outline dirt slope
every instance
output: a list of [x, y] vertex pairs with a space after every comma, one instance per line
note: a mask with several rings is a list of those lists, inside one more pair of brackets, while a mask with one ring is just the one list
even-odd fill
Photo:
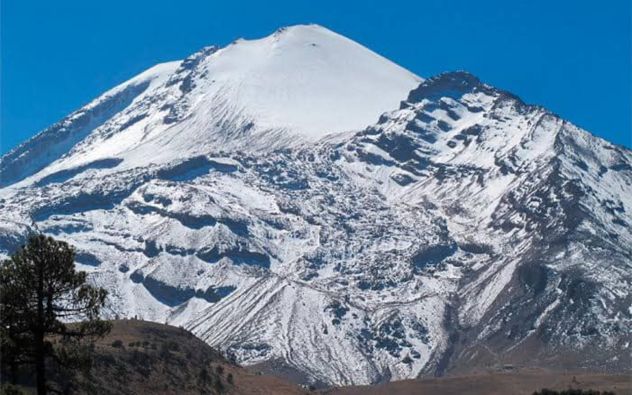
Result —
[[562, 373], [533, 369], [518, 372], [504, 373], [500, 372], [479, 374], [466, 376], [435, 378], [399, 381], [370, 387], [363, 386], [339, 388], [326, 391], [327, 394], [336, 395], [402, 395], [407, 394], [470, 395], [504, 395], [508, 394], [517, 395], [531, 395], [535, 391], [544, 388], [562, 390], [571, 388], [580, 389], [592, 389], [602, 391], [612, 391], [619, 395], [632, 394], [632, 375], [619, 375], [597, 374], [582, 372], [570, 373], [566, 372]]

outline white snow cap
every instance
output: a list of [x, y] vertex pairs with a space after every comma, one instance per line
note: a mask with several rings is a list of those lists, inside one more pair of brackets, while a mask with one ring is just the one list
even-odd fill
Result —
[[422, 80], [415, 75], [355, 42], [318, 25], [298, 25], [280, 29], [267, 37], [255, 40], [240, 39], [221, 49], [210, 47], [185, 60], [160, 64], [113, 88], [5, 156], [0, 162], [5, 180], [21, 180], [38, 172], [41, 177], [54, 172], [108, 158], [118, 158], [123, 161], [118, 168], [146, 166], [151, 163], [166, 163], [182, 157], [200, 155], [218, 149], [268, 150], [317, 141], [328, 135], [360, 130], [377, 122], [381, 114], [395, 109]]
[[361, 129], [375, 122], [383, 112], [396, 109], [400, 101], [406, 98], [409, 91], [420, 83], [420, 78], [390, 61], [353, 41], [318, 25], [298, 25], [280, 29], [270, 36], [256, 40], [239, 40], [212, 55], [207, 67], [209, 79], [232, 92], [231, 98], [263, 128], [286, 129], [312, 139], [319, 138], [327, 134]]

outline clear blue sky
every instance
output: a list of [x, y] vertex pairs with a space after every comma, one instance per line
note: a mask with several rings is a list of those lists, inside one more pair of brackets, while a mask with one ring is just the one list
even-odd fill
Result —
[[480, 1], [465, 0], [401, 1], [212, 1], [175, 1], [1, 0], [1, 129], [0, 154], [8, 150], [108, 89], [156, 63], [183, 58], [205, 45], [216, 44], [224, 45], [239, 37], [256, 38], [267, 35], [280, 26], [302, 23], [318, 23], [349, 37], [385, 56], [423, 77], [428, 77], [444, 71], [463, 69], [498, 87], [512, 91], [529, 103], [540, 104], [580, 126], [615, 143], [632, 147], [631, 90], [631, 0], [585, 1], [580, 0]]

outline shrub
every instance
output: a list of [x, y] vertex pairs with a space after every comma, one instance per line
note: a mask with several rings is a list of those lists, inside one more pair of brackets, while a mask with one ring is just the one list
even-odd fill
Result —
[[169, 341], [165, 343], [163, 343], [161, 347], [163, 347], [169, 350], [170, 351], [176, 351], [176, 352], [180, 350], [180, 344], [174, 341]]
[[5, 384], [7, 385], [2, 385], [0, 388], [0, 395], [25, 395], [25, 394], [19, 387], [9, 384]]
[[123, 342], [121, 340], [117, 339], [118, 340], [114, 340], [111, 344], [112, 347], [117, 348], [123, 348]]
[[224, 392], [225, 387], [220, 378], [218, 377], [217, 381], [215, 381], [214, 386], [217, 392], [221, 393]]
[[202, 368], [199, 373], [198, 376], [198, 382], [201, 386], [205, 386], [207, 382], [211, 381], [210, 380], [210, 376], [206, 368]]
[[161, 358], [165, 359], [169, 359], [171, 355], [169, 347], [167, 343], [161, 343], [160, 346], [159, 354]]

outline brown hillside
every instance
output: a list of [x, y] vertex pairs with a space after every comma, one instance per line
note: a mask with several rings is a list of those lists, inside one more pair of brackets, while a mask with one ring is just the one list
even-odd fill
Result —
[[632, 395], [632, 375], [624, 375], [594, 374], [584, 372], [564, 373], [533, 369], [520, 372], [503, 373], [499, 372], [478, 374], [474, 375], [399, 381], [375, 386], [358, 386], [332, 389], [324, 393], [331, 395], [406, 395], [410, 394], [467, 395], [531, 395], [535, 391], [545, 388], [554, 389], [559, 391], [571, 388], [588, 390], [611, 391], [618, 395]]
[[[283, 379], [255, 372], [255, 368], [247, 369], [233, 364], [210, 346], [183, 329], [150, 322], [134, 320], [113, 321], [112, 331], [104, 338], [96, 342], [93, 357], [93, 366], [88, 377], [76, 372], [73, 378], [66, 374], [56, 377], [56, 387], [71, 394], [251, 394], [308, 394], [305, 390]], [[520, 394], [531, 395], [534, 391], [544, 388], [560, 390], [574, 388], [614, 391], [617, 395], [632, 395], [632, 375], [613, 375], [582, 372], [569, 373], [538, 369], [525, 369], [520, 371], [483, 373], [450, 377], [407, 380], [372, 386], [356, 386], [323, 390], [318, 393], [334, 395], [402, 395], [406, 394], [471, 395]]]
[[[96, 394], [100, 395], [131, 394], [274, 394], [288, 395], [305, 393], [299, 387], [274, 377], [258, 375], [228, 361], [217, 351], [184, 329], [155, 323], [136, 320], [119, 320], [113, 322], [112, 331], [105, 337], [96, 341], [93, 356], [93, 365], [88, 377], [78, 372], [73, 375], [67, 373], [55, 375], [56, 388], [71, 394]], [[31, 393], [34, 389], [25, 387], [25, 393]]]

